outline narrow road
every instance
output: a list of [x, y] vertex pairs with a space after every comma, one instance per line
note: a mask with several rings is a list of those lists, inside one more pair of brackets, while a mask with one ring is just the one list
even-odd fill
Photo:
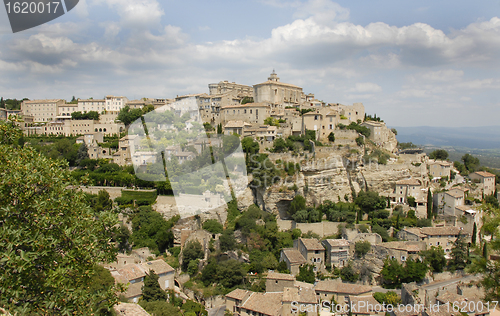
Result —
[[218, 307], [217, 307], [207, 310], [208, 314], [208, 316], [224, 316], [224, 314], [226, 307], [227, 306], [223, 305]]

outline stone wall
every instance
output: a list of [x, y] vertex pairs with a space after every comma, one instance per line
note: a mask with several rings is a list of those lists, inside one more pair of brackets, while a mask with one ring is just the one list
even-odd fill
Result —
[[334, 222], [330, 222], [324, 221], [317, 223], [296, 223], [292, 220], [292, 229], [296, 228], [300, 229], [302, 233], [306, 233], [310, 231], [319, 235], [321, 238], [334, 235], [338, 233], [338, 225], [344, 223]]
[[80, 188], [83, 192], [93, 194], [98, 194], [99, 191], [104, 190], [108, 192], [112, 200], [118, 197], [121, 197], [122, 193], [122, 190], [127, 189], [124, 187], [116, 187], [96, 186], [91, 186], [85, 187], [81, 186]]

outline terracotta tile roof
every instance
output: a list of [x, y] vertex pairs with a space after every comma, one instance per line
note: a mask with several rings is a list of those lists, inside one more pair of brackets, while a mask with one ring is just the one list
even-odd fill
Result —
[[294, 284], [295, 287], [309, 288], [312, 289], [314, 288], [314, 285], [313, 284], [299, 281], [295, 281]]
[[424, 238], [428, 235], [422, 234], [420, 228], [405, 227], [403, 230], [410, 233], [415, 235], [421, 238]]
[[153, 270], [157, 275], [165, 273], [174, 272], [175, 270], [167, 263], [163, 260], [159, 259], [157, 260], [146, 262], [141, 264], [141, 265], [147, 273], [148, 271]]
[[228, 121], [224, 128], [241, 128], [245, 126], [250, 126], [252, 125], [241, 120], [230, 120], [232, 121]]
[[23, 101], [23, 103], [28, 104], [48, 103], [51, 103], [60, 101], [63, 99], [43, 99], [41, 100], [27, 100]]
[[372, 287], [368, 286], [355, 284], [345, 283], [333, 280], [324, 280], [318, 282], [315, 287], [316, 292], [317, 291], [335, 293], [343, 293], [353, 295], [357, 295], [367, 293], [372, 291]]
[[256, 86], [267, 84], [271, 84], [275, 85], [291, 87], [296, 88], [298, 88], [302, 90], [303, 89], [295, 85], [291, 84], [284, 83], [280, 82], [272, 81], [268, 80], [268, 81], [258, 84], [253, 85]]
[[313, 289], [309, 288], [300, 288], [295, 287], [291, 288], [284, 288], [282, 301], [285, 302], [293, 302], [295, 301], [299, 303], [308, 304], [316, 304], [318, 301], [316, 293]]
[[293, 275], [289, 274], [279, 273], [273, 272], [269, 272], [267, 276], [267, 279], [280, 280], [287, 280], [294, 281], [295, 279], [295, 277]]
[[[369, 295], [371, 296], [349, 296], [350, 308], [351, 306], [352, 313], [357, 315], [364, 314], [371, 315], [376, 314], [375, 311], [376, 308], [381, 308], [382, 304], [378, 303], [373, 296]], [[360, 302], [365, 302], [367, 303], [363, 304], [360, 308]], [[382, 314], [384, 313], [383, 311]]]
[[327, 239], [323, 241], [323, 243], [327, 243], [332, 247], [338, 247], [349, 246], [349, 242], [347, 240], [343, 239]]
[[227, 297], [238, 300], [243, 300], [243, 299], [250, 291], [240, 289], [236, 289], [231, 292], [227, 294], [226, 293], [226, 298]]
[[281, 310], [283, 293], [252, 293], [252, 295], [243, 303], [242, 308], [259, 313], [266, 315], [273, 316], [279, 316]]
[[426, 308], [425, 311], [425, 315], [430, 316], [455, 316], [462, 315], [459, 313], [454, 313], [450, 308], [448, 312], [448, 307], [446, 306], [438, 306], [440, 307], [430, 308]]
[[421, 228], [421, 232], [426, 235], [432, 236], [441, 235], [458, 235], [461, 231], [460, 227], [449, 226], [445, 226], [443, 227], [423, 227]]
[[222, 109], [242, 108], [259, 107], [265, 107], [270, 108], [270, 106], [264, 103], [248, 103], [244, 105], [231, 105], [223, 106]]
[[398, 185], [413, 185], [417, 186], [421, 185], [420, 181], [416, 179], [406, 179], [404, 180], [400, 180], [395, 183]]
[[431, 162], [430, 165], [432, 165], [436, 164], [440, 165], [444, 167], [448, 167], [452, 165], [452, 163], [447, 161], [433, 161], [435, 162]]
[[399, 308], [395, 307], [393, 310], [393, 315], [396, 316], [420, 316], [421, 314], [421, 310], [420, 313], [416, 307], [414, 311], [413, 307], [411, 311], [408, 311], [404, 310], [400, 311]]
[[113, 306], [113, 308], [118, 316], [149, 316], [150, 314], [143, 309], [140, 305], [131, 303], [124, 303], [120, 302]]
[[479, 172], [475, 172], [472, 174], [476, 174], [482, 177], [495, 177], [495, 175], [491, 173], [484, 171], [477, 171]]
[[287, 249], [283, 249], [282, 251], [285, 257], [287, 257], [288, 261], [292, 264], [302, 264], [306, 263], [306, 260], [298, 250], [293, 248], [289, 248]]
[[455, 190], [446, 191], [445, 194], [447, 194], [453, 197], [458, 198], [462, 198], [464, 197], [464, 193], [463, 191], [454, 189]]
[[142, 288], [144, 284], [143, 282], [135, 282], [137, 283], [128, 284], [128, 287], [124, 295], [127, 298], [131, 298], [136, 297], [142, 295]]
[[122, 276], [126, 278], [128, 281], [147, 276], [145, 271], [140, 265], [136, 264], [129, 264], [120, 269], [118, 269], [118, 273]]
[[309, 239], [299, 238], [299, 239], [308, 251], [310, 251], [319, 250], [324, 251], [325, 249], [322, 245], [318, 240], [313, 238]]

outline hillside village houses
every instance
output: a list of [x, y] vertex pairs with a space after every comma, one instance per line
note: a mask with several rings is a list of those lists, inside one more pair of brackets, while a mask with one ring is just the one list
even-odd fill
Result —
[[[118, 135], [125, 131], [124, 124], [116, 120], [119, 111], [127, 105], [133, 108], [141, 108], [152, 103], [158, 111], [172, 110], [178, 115], [190, 112], [191, 122], [198, 121], [209, 123], [214, 127], [221, 123], [225, 135], [250, 136], [259, 142], [261, 150], [272, 145], [276, 138], [304, 134], [306, 130], [316, 131], [317, 140], [327, 142], [329, 134], [333, 132], [337, 139], [348, 144], [355, 144], [355, 139], [361, 135], [353, 130], [340, 130], [338, 126], [358, 123], [372, 131], [368, 139], [390, 152], [395, 152], [397, 143], [394, 134], [383, 122], [365, 121], [365, 110], [362, 102], [351, 105], [329, 104], [315, 98], [314, 94], [305, 94], [301, 87], [281, 82], [274, 70], [267, 81], [251, 86], [225, 81], [209, 84], [209, 94], [204, 93], [179, 96], [173, 99], [147, 99], [130, 101], [124, 96], [107, 96], [102, 99], [81, 99], [75, 104], [68, 104], [61, 99], [24, 101], [21, 107], [25, 122], [23, 128], [27, 134], [64, 135], [80, 135], [75, 142], [87, 144], [91, 159], [107, 158], [122, 166], [134, 164], [138, 166], [156, 162], [157, 154], [142, 146], [138, 135], [128, 135], [120, 138], [118, 149], [100, 148], [104, 136]], [[470, 240], [474, 222], [480, 230], [482, 213], [467, 203], [468, 194], [474, 194], [464, 186], [448, 186], [444, 188], [436, 188], [436, 183], [429, 183], [428, 176], [450, 179], [453, 164], [443, 161], [429, 161], [423, 151], [414, 149], [399, 153], [400, 161], [423, 164], [424, 174], [419, 177], [395, 177], [386, 193], [394, 204], [404, 206], [405, 213], [410, 210], [409, 197], [415, 198], [417, 218], [426, 218], [427, 192], [431, 189], [438, 218], [441, 222], [435, 227], [404, 227], [395, 235], [400, 241], [382, 242], [382, 237], [375, 233], [361, 233], [357, 228], [342, 231], [341, 239], [297, 238], [293, 243], [293, 248], [281, 249], [279, 261], [284, 261], [291, 274], [284, 274], [271, 271], [267, 273], [265, 293], [236, 289], [225, 296], [227, 310], [237, 315], [298, 315], [292, 312], [292, 303], [315, 304], [323, 300], [335, 300], [339, 303], [351, 304], [361, 301], [373, 301], [373, 288], [369, 285], [343, 283], [340, 279], [330, 280], [320, 280], [313, 284], [298, 282], [295, 277], [306, 263], [312, 265], [315, 273], [326, 273], [328, 267], [344, 268], [354, 257], [355, 242], [368, 240], [372, 247], [367, 255], [380, 261], [391, 257], [402, 263], [411, 258], [419, 258], [419, 252], [434, 246], [441, 246], [449, 259], [453, 244], [461, 234]], [[118, 283], [129, 284], [125, 297], [132, 302], [138, 302], [141, 296], [144, 277], [152, 269], [160, 276], [159, 283], [162, 289], [175, 289], [175, 270], [162, 260], [133, 260], [122, 254], [115, 267], [110, 267], [112, 275]], [[472, 173], [468, 176], [486, 196], [495, 192], [495, 175], [480, 171]], [[180, 146], [168, 146], [164, 151], [167, 157], [176, 156], [180, 163], [194, 159], [195, 153], [182, 150]], [[101, 113], [99, 120], [71, 120], [71, 114], [78, 111], [82, 112], [95, 111]], [[264, 121], [269, 117], [280, 120], [279, 126], [267, 126]], [[199, 153], [205, 144], [198, 142], [191, 143]], [[367, 315], [378, 315], [376, 311], [368, 310], [358, 314]], [[434, 299], [443, 302], [448, 298], [441, 295]], [[302, 115], [296, 109], [311, 110]], [[456, 288], [452, 295], [462, 295]], [[180, 198], [193, 200], [191, 196], [186, 195]], [[310, 316], [318, 313], [306, 312]], [[205, 202], [210, 197], [204, 196]]]

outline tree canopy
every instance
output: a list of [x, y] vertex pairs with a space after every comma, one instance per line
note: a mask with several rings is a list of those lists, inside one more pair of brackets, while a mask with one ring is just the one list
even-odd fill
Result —
[[442, 149], [439, 149], [435, 150], [429, 154], [429, 158], [437, 160], [446, 160], [448, 157], [448, 153], [446, 150]]
[[88, 285], [97, 273], [96, 265], [101, 262], [113, 261], [115, 257], [114, 245], [110, 242], [117, 219], [116, 215], [106, 210], [98, 214], [87, 204], [84, 192], [67, 189], [71, 185], [76, 185], [71, 179], [66, 163], [50, 159], [28, 147], [17, 148], [8, 144], [21, 135], [19, 131], [0, 123], [0, 223], [0, 240], [2, 240], [0, 255], [0, 304], [11, 312], [21, 314], [52, 315], [85, 314], [104, 305], [111, 307], [117, 300], [114, 289], [105, 289], [91, 290]]

